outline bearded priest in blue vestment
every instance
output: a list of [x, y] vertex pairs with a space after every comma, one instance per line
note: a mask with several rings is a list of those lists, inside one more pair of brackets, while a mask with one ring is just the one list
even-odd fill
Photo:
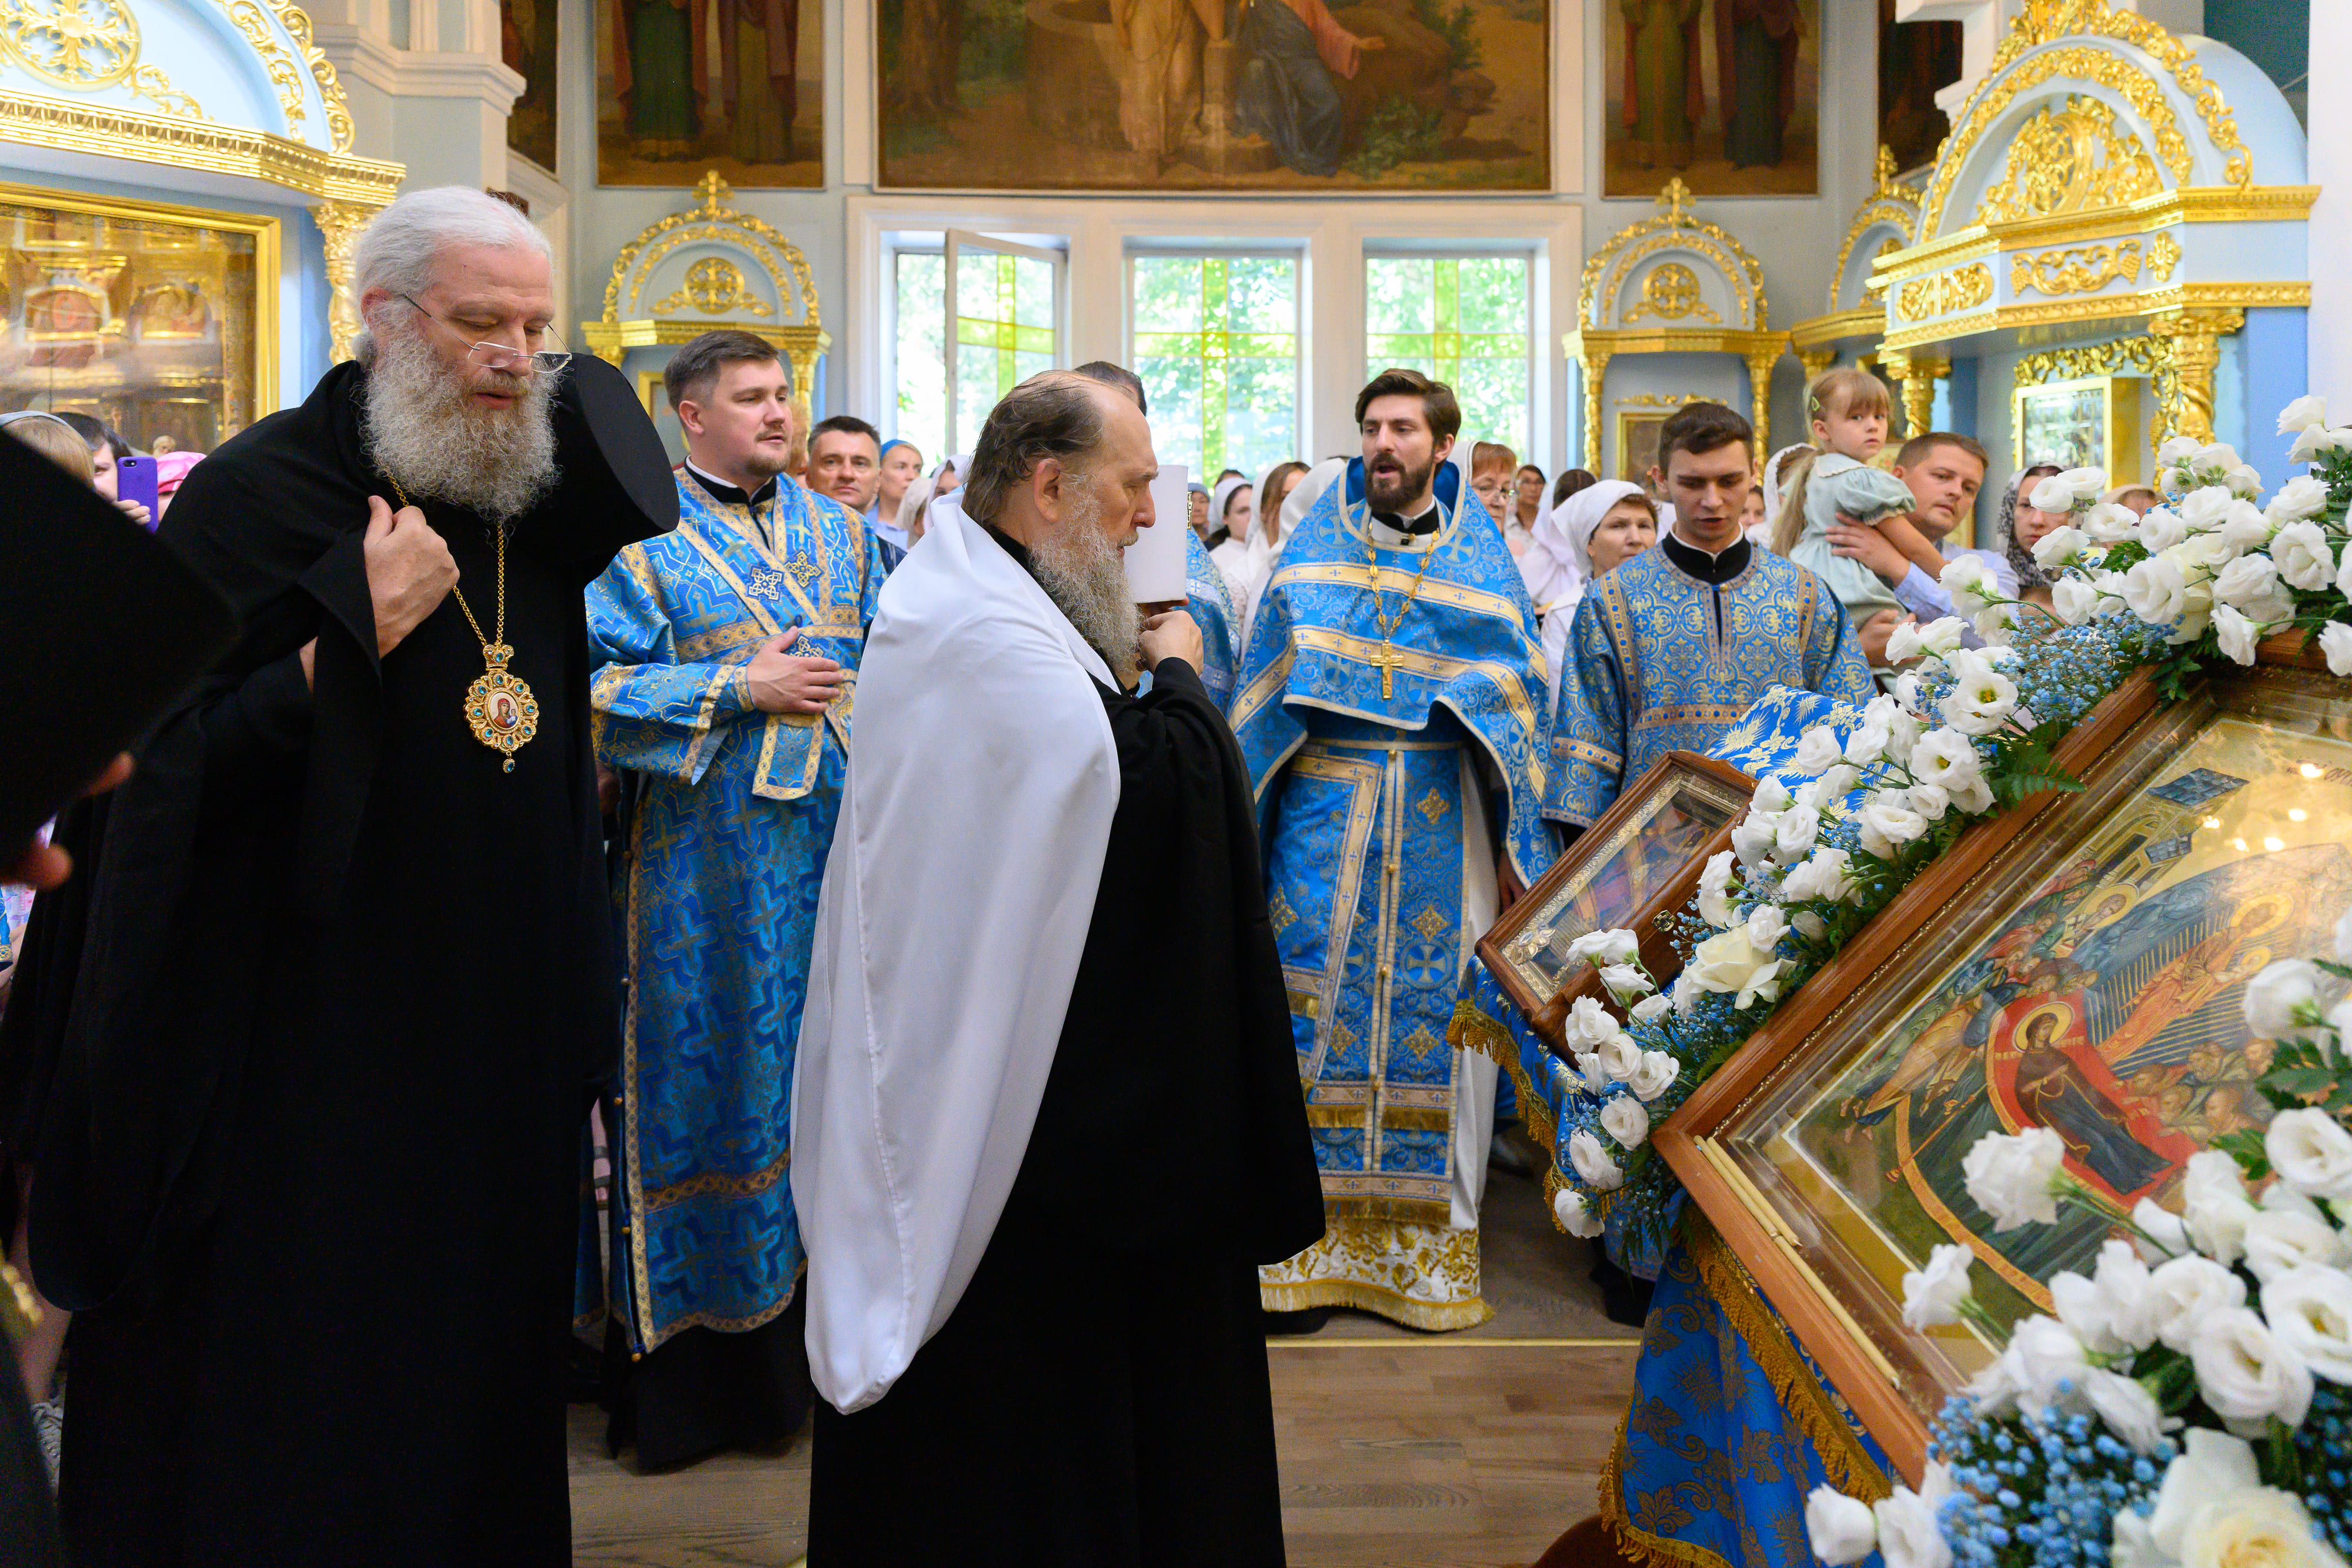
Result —
[[860, 519], [783, 474], [790, 444], [789, 376], [772, 347], [750, 333], [719, 330], [680, 349], [665, 378], [690, 452], [677, 480], [680, 524], [675, 533], [625, 550], [587, 592], [597, 755], [624, 776], [627, 830], [625, 913], [630, 1003], [612, 1120], [616, 1137], [607, 1310], [632, 1358], [615, 1396], [612, 1445], [632, 1441], [653, 1469], [791, 1437], [809, 1409], [803, 1312], [793, 1310], [804, 1258], [789, 1182], [789, 1103], [819, 890], [841, 797], [856, 666], [885, 574], [877, 542]]
[[1545, 781], [1547, 677], [1538, 620], [1501, 532], [1445, 460], [1461, 421], [1452, 391], [1411, 371], [1389, 370], [1358, 398], [1363, 452], [1288, 540], [1254, 613], [1230, 716], [1259, 797], [1269, 897], [1328, 1226], [1322, 1242], [1261, 1272], [1262, 1302], [1270, 1313], [1314, 1313], [1346, 1305], [1426, 1331], [1471, 1327], [1489, 1315], [1481, 1297], [1477, 1223], [1496, 1099], [1494, 1062], [1445, 1043], [1465, 962], [1501, 909], [1549, 865], [1554, 852], [1539, 810]]
[[1814, 572], [1747, 541], [1739, 522], [1750, 478], [1751, 427], [1746, 419], [1721, 404], [1701, 402], [1679, 409], [1661, 429], [1659, 466], [1650, 476], [1675, 507], [1675, 522], [1655, 546], [1595, 579], [1575, 610], [1560, 689], [1546, 816], [1580, 829], [1592, 824], [1664, 753], [1678, 749], [1706, 754], [1776, 685], [1864, 706], [1876, 693], [1867, 661], [1836, 596]]

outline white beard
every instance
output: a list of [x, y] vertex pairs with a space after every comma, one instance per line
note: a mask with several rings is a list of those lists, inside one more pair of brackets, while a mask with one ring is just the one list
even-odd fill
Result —
[[1098, 526], [1102, 507], [1091, 494], [1083, 494], [1073, 502], [1061, 530], [1033, 547], [1032, 553], [1039, 583], [1089, 644], [1104, 654], [1123, 689], [1134, 685], [1139, 664], [1140, 613], [1132, 598], [1121, 553], [1104, 537]]
[[373, 332], [374, 353], [369, 364], [363, 417], [363, 433], [372, 457], [414, 500], [428, 497], [467, 508], [491, 522], [506, 523], [520, 516], [551, 488], [557, 476], [550, 378], [540, 375], [501, 377], [498, 390], [517, 392], [520, 401], [503, 411], [474, 403], [468, 384], [454, 378], [421, 336], [413, 331]]

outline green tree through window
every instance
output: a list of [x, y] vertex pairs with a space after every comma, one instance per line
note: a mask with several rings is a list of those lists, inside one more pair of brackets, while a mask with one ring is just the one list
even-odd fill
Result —
[[1389, 367], [1415, 369], [1453, 388], [1462, 409], [1464, 439], [1504, 442], [1525, 460], [1529, 456], [1530, 400], [1532, 353], [1530, 264], [1526, 256], [1498, 256], [1472, 257], [1367, 256], [1367, 379]]
[[898, 252], [895, 259], [896, 332], [896, 435], [912, 442], [924, 455], [927, 470], [948, 455], [945, 445], [947, 419], [944, 340], [945, 310], [942, 291], [944, 259], [940, 253]]
[[1146, 386], [1158, 455], [1162, 461], [1183, 464], [1203, 483], [1229, 466], [1255, 478], [1276, 464], [1297, 456], [1299, 370], [1297, 263], [1286, 256], [1148, 256], [1133, 261], [1133, 362]]
[[990, 411], [1003, 396], [1028, 376], [1055, 367], [1056, 344], [1054, 264], [1029, 256], [959, 248], [956, 259], [956, 368], [954, 439], [967, 450], [976, 441]]

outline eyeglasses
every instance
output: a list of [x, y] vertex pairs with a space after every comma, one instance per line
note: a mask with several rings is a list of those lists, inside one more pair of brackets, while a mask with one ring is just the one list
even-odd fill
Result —
[[[551, 375], [562, 371], [572, 356], [561, 349], [528, 351], [488, 341], [474, 341], [469, 345], [468, 364], [501, 371], [515, 371], [527, 362], [530, 373]], [[404, 293], [399, 297], [428, 319], [463, 336], [461, 329], [434, 314]], [[542, 328], [541, 336], [552, 338], [552, 331]]]

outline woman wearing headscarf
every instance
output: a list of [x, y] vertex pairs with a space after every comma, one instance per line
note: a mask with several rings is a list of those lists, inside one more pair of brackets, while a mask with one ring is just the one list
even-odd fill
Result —
[[1252, 517], [1249, 506], [1253, 487], [1244, 476], [1233, 476], [1218, 480], [1211, 493], [1206, 527], [1202, 538], [1213, 553], [1235, 542], [1246, 549]]
[[913, 542], [900, 531], [898, 520], [903, 497], [921, 476], [921, 453], [911, 442], [895, 438], [881, 445], [878, 463], [878, 487], [870, 527], [876, 535], [903, 552]]
[[926, 528], [928, 509], [935, 493], [935, 478], [927, 476], [918, 478], [908, 485], [899, 499], [894, 517], [894, 527], [906, 538], [908, 549], [919, 540]]
[[1328, 458], [1305, 472], [1284, 494], [1273, 529], [1274, 537], [1262, 559], [1255, 563], [1255, 578], [1245, 586], [1231, 584], [1236, 602], [1244, 608], [1243, 643], [1245, 647], [1250, 626], [1254, 623], [1255, 604], [1265, 586], [1277, 570], [1282, 549], [1328, 489], [1346, 473], [1348, 458]]
[[2004, 555], [2017, 580], [2013, 596], [2048, 609], [2053, 601], [2051, 580], [2035, 561], [2032, 554], [2032, 545], [2067, 521], [2065, 512], [2046, 512], [2033, 507], [2027, 497], [2042, 479], [2062, 472], [2057, 464], [2042, 460], [2028, 465], [2005, 487], [1997, 534]]
[[[1280, 509], [1298, 476], [1306, 473], [1306, 465], [1289, 459], [1272, 467], [1252, 492], [1244, 518], [1233, 519], [1231, 535], [1210, 552], [1238, 608], [1246, 606], [1270, 570], [1270, 564], [1286, 535], [1280, 525]], [[1250, 490], [1246, 483], [1229, 480], [1219, 486], [1218, 497], [1226, 508], [1233, 506], [1234, 486]]]
[[1552, 705], [1556, 706], [1569, 632], [1578, 603], [1591, 581], [1654, 544], [1659, 528], [1656, 507], [1642, 486], [1626, 481], [1600, 481], [1574, 492], [1537, 522], [1528, 553], [1519, 561], [1520, 571], [1541, 618]]

